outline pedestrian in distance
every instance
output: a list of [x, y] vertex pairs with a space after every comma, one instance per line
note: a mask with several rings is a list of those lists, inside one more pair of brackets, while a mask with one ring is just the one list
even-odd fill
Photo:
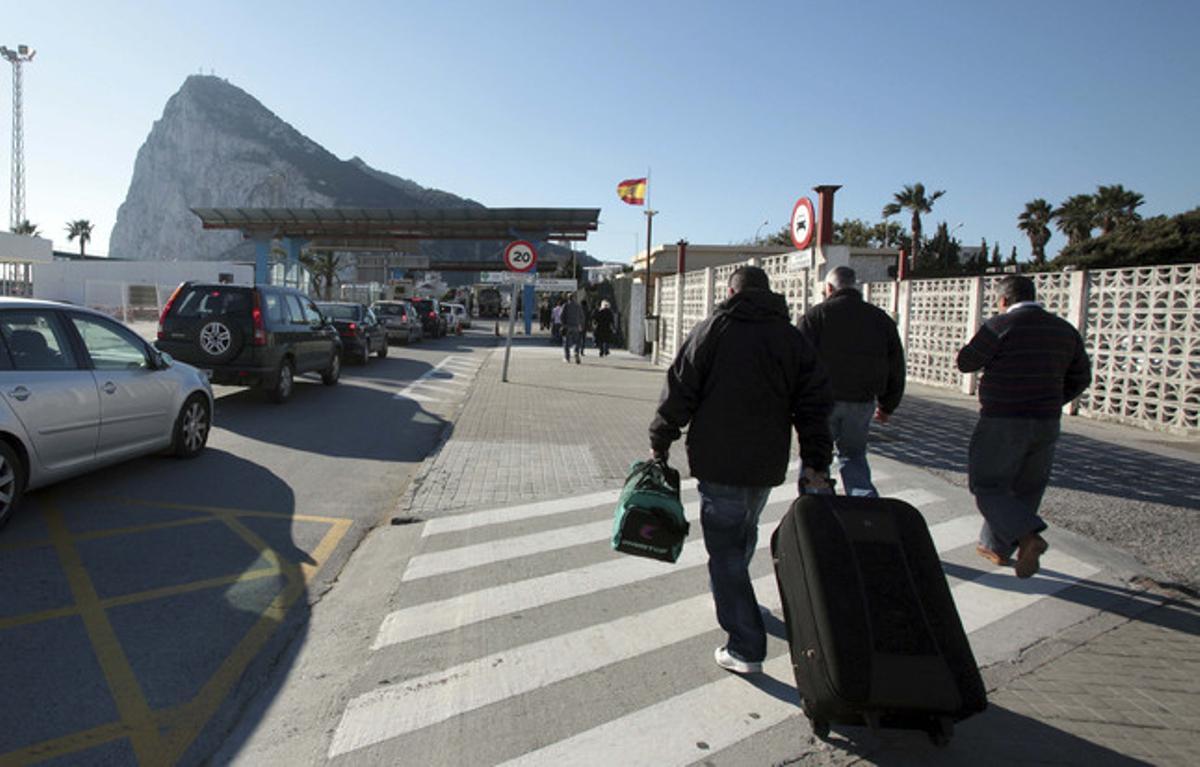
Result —
[[840, 474], [845, 494], [853, 496], [878, 497], [867, 459], [867, 443], [872, 418], [886, 424], [901, 401], [905, 386], [906, 372], [904, 354], [896, 324], [886, 312], [863, 300], [854, 270], [840, 265], [829, 273], [825, 286], [825, 300], [810, 309], [799, 322], [799, 329], [814, 346], [829, 375], [835, 402], [830, 417], [830, 427], [835, 449], [834, 466]]
[[602, 300], [600, 306], [594, 317], [594, 335], [600, 358], [608, 355], [610, 345], [614, 340], [615, 317], [608, 301]]
[[556, 344], [562, 341], [562, 330], [561, 315], [564, 302], [560, 297], [555, 304], [551, 312], [551, 320], [552, 342]]
[[580, 303], [583, 319], [580, 336], [579, 353], [581, 357], [585, 356], [588, 332], [591, 327], [592, 317], [592, 312], [586, 299], [582, 299]]
[[785, 481], [794, 427], [803, 463], [802, 489], [827, 492], [832, 446], [827, 422], [833, 401], [828, 379], [813, 347], [792, 323], [784, 296], [771, 292], [767, 274], [759, 267], [741, 266], [730, 277], [728, 298], [689, 333], [668, 371], [661, 400], [649, 430], [652, 456], [665, 461], [670, 447], [687, 425], [687, 454], [691, 474], [699, 480], [702, 531], [708, 555], [708, 573], [718, 621], [728, 640], [713, 653], [718, 666], [739, 674], [760, 672], [766, 651], [766, 631], [749, 573], [749, 565], [757, 544], [757, 525], [771, 489]]
[[984, 518], [977, 553], [996, 565], [1012, 565], [1011, 556], [1016, 551], [1015, 571], [1018, 578], [1029, 578], [1039, 570], [1040, 558], [1049, 547], [1040, 533], [1047, 528], [1038, 511], [1049, 480], [1063, 406], [1085, 391], [1091, 381], [1091, 368], [1080, 334], [1070, 323], [1045, 310], [1036, 300], [1035, 284], [1027, 276], [1013, 275], [1002, 278], [998, 285], [1000, 314], [988, 320], [958, 353], [957, 366], [964, 374], [983, 370], [979, 386], [980, 415], [969, 445], [968, 468], [969, 487]]
[[571, 362], [571, 352], [574, 351], [574, 360], [576, 364], [581, 364], [581, 342], [584, 319], [583, 309], [577, 301], [574, 293], [568, 295], [566, 303], [562, 307], [561, 315], [564, 357], [566, 362]]

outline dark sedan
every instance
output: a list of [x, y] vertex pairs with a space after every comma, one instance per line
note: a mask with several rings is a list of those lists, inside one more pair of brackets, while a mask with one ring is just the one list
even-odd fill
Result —
[[334, 323], [342, 340], [343, 356], [357, 360], [361, 364], [366, 364], [373, 352], [381, 358], [387, 357], [388, 347], [386, 330], [372, 311], [362, 304], [343, 302], [324, 302], [316, 304], [324, 316]]

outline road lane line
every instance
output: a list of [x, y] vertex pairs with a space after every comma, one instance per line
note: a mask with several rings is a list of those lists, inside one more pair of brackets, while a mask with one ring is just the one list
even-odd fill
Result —
[[[417, 554], [410, 559], [401, 580], [405, 582], [496, 563], [534, 554], [544, 553], [607, 539], [612, 535], [612, 519], [607, 519], [578, 525], [508, 538], [498, 538], [475, 544], [439, 551]], [[694, 501], [684, 504], [685, 517], [693, 522], [699, 519], [700, 501]], [[772, 507], [793, 502], [793, 498], [785, 497], [767, 504]], [[977, 533], [979, 525], [978, 517], [955, 518], [969, 520]], [[546, 506], [541, 511], [554, 507]]]
[[134, 671], [96, 591], [93, 583], [72, 540], [60, 510], [48, 503], [42, 513], [94, 652], [122, 721], [131, 730], [130, 741], [140, 764], [158, 764], [162, 755], [163, 744], [156, 726], [153, 713]]
[[[700, 762], [710, 754], [734, 745], [793, 716], [801, 715], [789, 655], [785, 654], [764, 663], [764, 675], [770, 678], [774, 696], [751, 683], [755, 678], [728, 677], [614, 719], [570, 737], [505, 762], [501, 767], [605, 767], [614, 763], [630, 767], [682, 766]], [[1016, 579], [1009, 570], [996, 569], [952, 590], [968, 634], [1015, 613], [1097, 571], [1096, 569], [1062, 553], [1052, 560], [1048, 553], [1043, 559], [1044, 567], [1052, 571], [1053, 578]], [[982, 600], [989, 605], [980, 611], [972, 608]], [[696, 747], [701, 740], [709, 746], [705, 751]], [[786, 688], [788, 701], [777, 697]]]
[[946, 499], [942, 496], [921, 488], [911, 488], [902, 490], [889, 494], [887, 497], [901, 500], [913, 506], [920, 508]]
[[1099, 568], [1052, 549], [1041, 558], [1042, 571], [1038, 576], [1027, 579], [1017, 579], [1011, 568], [995, 569], [978, 578], [956, 585], [951, 590], [966, 632], [970, 634], [1058, 592], [1075, 585], [1082, 579], [1099, 572]]
[[[383, 619], [371, 650], [375, 650], [456, 629], [475, 623], [528, 610], [626, 585], [672, 574], [680, 569], [706, 564], [707, 556], [702, 539], [695, 539], [685, 545], [675, 565], [652, 560], [624, 556], [592, 565], [492, 587], [433, 602], [422, 603], [392, 612]], [[938, 552], [945, 552], [974, 542], [979, 522], [973, 518], [958, 518], [932, 526], [931, 531]], [[757, 549], [768, 549], [771, 533], [778, 524], [777, 520], [760, 525]]]
[[[497, 539], [447, 550], [415, 555], [410, 560], [400, 581], [406, 582], [515, 559], [521, 557], [549, 552], [608, 539], [612, 536], [613, 522], [611, 518], [574, 526], [507, 538]], [[685, 518], [693, 522], [699, 519], [700, 505], [698, 501], [684, 505]]]
[[[349, 702], [333, 737], [329, 753], [330, 758], [450, 719], [454, 716], [642, 655], [714, 630], [712, 598], [706, 593], [665, 606], [486, 656], [358, 696]], [[762, 606], [778, 611], [779, 596], [772, 574], [753, 581]]]
[[624, 767], [680, 767], [705, 761], [707, 757], [799, 714], [797, 700], [783, 700], [761, 689], [760, 685], [795, 696], [790, 657], [786, 654], [764, 662], [763, 674], [744, 678], [734, 675], [709, 683], [503, 763], [500, 767], [607, 767], [618, 764]]
[[[422, 530], [422, 537], [521, 520], [554, 515], [567, 512], [599, 507], [608, 504], [615, 504], [620, 497], [621, 489], [614, 489], [581, 495], [522, 504], [500, 508], [436, 517], [427, 521]], [[698, 481], [692, 477], [681, 481], [680, 486], [681, 493], [689, 493], [697, 487]], [[799, 461], [789, 464], [789, 472], [797, 470]], [[786, 482], [780, 487], [790, 489], [796, 478], [792, 478], [791, 482]]]

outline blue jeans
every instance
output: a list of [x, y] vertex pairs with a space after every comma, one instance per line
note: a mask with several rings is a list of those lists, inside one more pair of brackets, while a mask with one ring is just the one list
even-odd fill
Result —
[[581, 335], [579, 329], [575, 328], [564, 328], [563, 333], [563, 346], [564, 356], [569, 362], [572, 346], [576, 356], [579, 356], [581, 351]]
[[709, 556], [708, 567], [718, 622], [728, 635], [727, 649], [747, 662], [761, 662], [766, 655], [766, 631], [749, 573], [749, 565], [757, 545], [757, 526], [771, 488], [722, 485], [702, 480], [697, 484], [701, 500], [701, 522], [706, 549]]
[[840, 473], [844, 494], [848, 496], [878, 497], [878, 493], [871, 480], [871, 474], [866, 455], [869, 429], [876, 407], [875, 402], [858, 402], [836, 401], [829, 417], [829, 424], [835, 448], [834, 469]]
[[968, 468], [969, 488], [975, 496], [977, 507], [985, 519], [979, 539], [982, 544], [1001, 556], [1011, 556], [1023, 536], [1045, 530], [1047, 526], [1038, 513], [1043, 494], [1049, 482], [1055, 446], [1060, 430], [1059, 419], [995, 418], [981, 416], [970, 441]]

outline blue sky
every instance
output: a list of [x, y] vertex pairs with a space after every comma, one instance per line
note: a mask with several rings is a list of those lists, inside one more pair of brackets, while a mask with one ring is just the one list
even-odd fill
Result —
[[[819, 183], [841, 183], [835, 215], [879, 221], [881, 208], [903, 184], [919, 181], [945, 192], [925, 226], [946, 220], [966, 245], [985, 237], [1027, 257], [1030, 245], [1016, 228], [1016, 215], [1036, 196], [1053, 202], [1115, 182], [1144, 194], [1143, 215], [1170, 214], [1200, 206], [1200, 45], [1200, 4], [1192, 0], [1059, 0], [987, 2], [550, 2], [396, 2], [18, 3], [9, 0], [1, 45], [29, 44], [39, 52], [25, 71], [26, 215], [65, 249], [64, 221], [87, 217], [98, 227], [91, 249], [104, 253], [118, 207], [126, 195], [136, 154], [167, 101], [189, 74], [211, 71], [248, 91], [286, 121], [342, 158], [358, 155], [378, 168], [494, 206], [601, 207], [601, 228], [584, 247], [604, 260], [628, 261], [644, 240], [644, 215], [615, 198], [616, 182], [651, 171], [655, 242], [737, 243], [785, 225], [795, 200]], [[7, 70], [0, 78], [0, 147], [9, 147], [11, 85]], [[1056, 230], [1048, 249], [1055, 253], [1066, 241]], [[0, 171], [7, 183], [9, 158], [5, 150]]]

